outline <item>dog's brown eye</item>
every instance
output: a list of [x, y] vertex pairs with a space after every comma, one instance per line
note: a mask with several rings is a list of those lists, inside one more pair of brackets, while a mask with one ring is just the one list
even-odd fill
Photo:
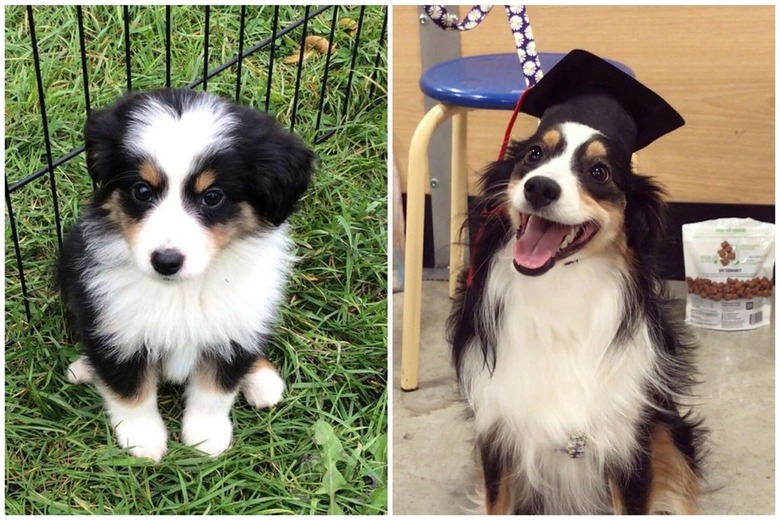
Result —
[[152, 198], [153, 192], [150, 186], [145, 182], [138, 182], [131, 187], [131, 195], [134, 200], [139, 203], [145, 203], [149, 202]]
[[527, 161], [532, 162], [537, 162], [543, 158], [543, 152], [540, 146], [532, 146], [528, 151], [525, 157]]
[[592, 167], [589, 171], [591, 177], [597, 181], [601, 182], [605, 182], [609, 179], [610, 175], [609, 169], [605, 165], [598, 163]]
[[206, 206], [212, 208], [216, 207], [221, 204], [224, 199], [224, 192], [219, 189], [210, 189], [203, 195], [202, 199], [202, 203]]

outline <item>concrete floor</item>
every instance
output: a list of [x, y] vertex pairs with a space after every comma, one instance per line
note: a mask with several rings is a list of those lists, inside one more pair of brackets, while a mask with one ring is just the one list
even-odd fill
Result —
[[[400, 343], [402, 324], [402, 292], [394, 296], [393, 323], [394, 351], [393, 411], [393, 514], [462, 514], [474, 511], [476, 471], [471, 443], [471, 424], [464, 420], [464, 405], [460, 400], [449, 358], [448, 346], [443, 338], [445, 320], [450, 308], [446, 282], [424, 282], [419, 390], [412, 392], [400, 392]], [[705, 382], [698, 388], [700, 413], [711, 431], [705, 491], [699, 502], [699, 514], [773, 514], [775, 510], [774, 349], [774, 316], [771, 326], [751, 331], [727, 332], [693, 329], [700, 343], [698, 363]], [[671, 285], [675, 295], [684, 291], [684, 284], [675, 282]], [[679, 312], [684, 316], [684, 303], [680, 299]]]

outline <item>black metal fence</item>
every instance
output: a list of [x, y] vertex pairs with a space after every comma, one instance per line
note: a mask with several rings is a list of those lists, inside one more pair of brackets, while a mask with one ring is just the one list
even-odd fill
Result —
[[[124, 90], [166, 86], [210, 89], [269, 112], [316, 145], [328, 140], [354, 112], [371, 107], [355, 107], [349, 100], [360, 76], [360, 88], [370, 88], [369, 98], [377, 105], [386, 101], [386, 57], [387, 7], [381, 6], [224, 6], [217, 7], [137, 6], [45, 7], [6, 7], [6, 62], [23, 67], [6, 81], [6, 169], [5, 173], [6, 235], [6, 256], [11, 256], [10, 241], [15, 261], [6, 260], [6, 324], [21, 332], [47, 311], [46, 297], [36, 301], [32, 292], [47, 292], [45, 283], [33, 289], [27, 285], [27, 267], [51, 270], [55, 251], [36, 251], [38, 234], [52, 233], [61, 248], [63, 236], [59, 182], [72, 182], [76, 175], [89, 192], [85, 164], [75, 160], [84, 150], [80, 135], [84, 120], [95, 103], [95, 92], [105, 105]], [[83, 94], [78, 114], [60, 111], [65, 123], [53, 119], [52, 110], [61, 99], [61, 87], [81, 81]], [[186, 48], [177, 52], [176, 42], [189, 42], [202, 36], [202, 67], [198, 70], [173, 71], [178, 56], [188, 52]], [[183, 34], [175, 19], [182, 10], [196, 11], [203, 21], [201, 35]], [[45, 34], [36, 23], [42, 13], [51, 15], [53, 9], [75, 18], [75, 27], [66, 31], [49, 21]], [[72, 51], [78, 52], [80, 69], [64, 79], [49, 76], [57, 60], [64, 60]], [[9, 118], [8, 106], [17, 103], [18, 112], [35, 112], [40, 126], [36, 129]], [[105, 54], [111, 48], [125, 63], [115, 68], [124, 77], [108, 74]], [[46, 181], [46, 196], [24, 197], [24, 191]], [[14, 91], [13, 79], [21, 85], [28, 70], [32, 70], [28, 92]], [[9, 317], [8, 302], [22, 300], [24, 311]], [[237, 42], [228, 37], [228, 18], [238, 23]], [[303, 104], [309, 106], [305, 129], [295, 127], [300, 122]], [[62, 201], [75, 216], [78, 201]], [[214, 55], [233, 55], [214, 67]], [[9, 45], [9, 30], [21, 36], [14, 45]], [[164, 61], [164, 78], [147, 69], [157, 70]], [[371, 34], [365, 29], [367, 17], [374, 21]], [[108, 29], [107, 20], [122, 26]], [[149, 20], [150, 10], [157, 10], [155, 19]], [[18, 195], [24, 202], [14, 205]], [[89, 30], [85, 24], [85, 17], [91, 22]], [[18, 42], [29, 41], [28, 48]]]

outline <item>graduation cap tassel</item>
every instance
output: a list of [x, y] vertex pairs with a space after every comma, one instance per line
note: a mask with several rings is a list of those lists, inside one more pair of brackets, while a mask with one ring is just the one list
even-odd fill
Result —
[[531, 89], [531, 87], [525, 89], [519, 98], [516, 104], [505, 132], [498, 157], [498, 160], [503, 160], [505, 155], [506, 150], [510, 137], [511, 132], [518, 114], [521, 109], [522, 103], [526, 95]]

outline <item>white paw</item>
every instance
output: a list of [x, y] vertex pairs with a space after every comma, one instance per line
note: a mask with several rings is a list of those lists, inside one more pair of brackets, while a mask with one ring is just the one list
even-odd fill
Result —
[[167, 450], [167, 432], [161, 417], [157, 413], [156, 417], [151, 416], [132, 418], [125, 418], [115, 424], [114, 429], [117, 442], [122, 448], [129, 449], [130, 454], [136, 457], [143, 457], [151, 459], [156, 462], [160, 461]]
[[187, 445], [192, 446], [214, 458], [229, 448], [232, 440], [232, 424], [229, 416], [185, 412], [182, 427], [182, 441]]
[[72, 384], [88, 384], [94, 382], [94, 370], [84, 355], [82, 355], [75, 361], [70, 364], [67, 371], [67, 379]]
[[242, 391], [248, 403], [255, 408], [268, 408], [274, 406], [282, 400], [283, 393], [285, 389], [285, 383], [274, 368], [267, 367], [263, 367], [258, 370], [250, 373], [246, 375], [242, 383]]

